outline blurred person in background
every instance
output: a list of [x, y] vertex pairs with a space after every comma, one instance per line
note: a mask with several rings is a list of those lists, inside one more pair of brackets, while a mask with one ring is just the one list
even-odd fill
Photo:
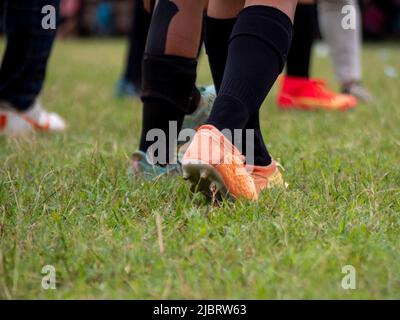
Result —
[[44, 28], [42, 24], [45, 16], [42, 12], [43, 6], [51, 6], [54, 14], [59, 10], [59, 0], [5, 0], [4, 5], [4, 16], [6, 39], [6, 46], [0, 70], [0, 133], [15, 135], [37, 131], [62, 131], [66, 129], [66, 125], [64, 121], [59, 115], [46, 111], [37, 99], [43, 87], [48, 61], [56, 34], [55, 28]]
[[[330, 50], [332, 60], [335, 74], [343, 93], [349, 94], [354, 96], [361, 102], [369, 103], [374, 100], [373, 96], [362, 84], [362, 55], [361, 51], [362, 45], [362, 17], [359, 5], [357, 0], [319, 0], [318, 5], [318, 11], [320, 27], [324, 40], [328, 43]], [[344, 15], [342, 12], [343, 6], [351, 6], [355, 9], [356, 19], [356, 29], [343, 29], [342, 22]]]
[[108, 36], [112, 35], [113, 31], [114, 24], [113, 23], [113, 7], [111, 2], [106, 0], [101, 0], [99, 4], [96, 7], [95, 15], [96, 19], [96, 33], [101, 36]]
[[318, 29], [315, 0], [300, 0], [296, 10], [294, 22], [294, 30], [293, 39], [287, 61], [286, 75], [282, 77], [281, 88], [277, 98], [277, 103], [280, 108], [286, 110], [291, 109], [314, 110], [341, 111], [347, 110], [356, 107], [357, 101], [351, 96], [345, 95], [337, 93], [330, 89], [324, 80], [314, 78], [310, 77], [312, 49]]
[[400, 0], [360, 0], [364, 25], [363, 26], [366, 38], [374, 40], [379, 40], [387, 37], [388, 36], [400, 36]]
[[79, 20], [80, 16], [79, 14], [82, 8], [82, 0], [61, 0], [60, 7], [60, 24], [58, 34], [59, 37], [64, 38], [77, 35], [79, 28]]
[[142, 61], [151, 20], [151, 11], [154, 4], [149, 1], [146, 1], [146, 8], [145, 5], [144, 0], [134, 0], [132, 23], [132, 26], [129, 35], [129, 42], [127, 55], [122, 76], [120, 80], [118, 81], [114, 90], [114, 94], [118, 97], [139, 97], [140, 93], [142, 73]]
[[[341, 88], [341, 94], [336, 93], [328, 87], [325, 81], [310, 77], [310, 71], [312, 48], [317, 31], [315, 1], [311, 0], [300, 1], [297, 7], [294, 24], [294, 36], [287, 64], [287, 74], [283, 79], [277, 102], [282, 109], [297, 109], [312, 110], [319, 109], [331, 111], [344, 111], [355, 107], [358, 100], [362, 102], [371, 102], [373, 98], [366, 88], [361, 85], [361, 46], [362, 42], [361, 31], [361, 17], [357, 2], [353, 0], [318, 0], [318, 15], [320, 23], [320, 28], [324, 39], [329, 45], [335, 73]], [[355, 9], [357, 26], [354, 30], [343, 28], [342, 23], [344, 16], [342, 12], [343, 6], [351, 5]]]

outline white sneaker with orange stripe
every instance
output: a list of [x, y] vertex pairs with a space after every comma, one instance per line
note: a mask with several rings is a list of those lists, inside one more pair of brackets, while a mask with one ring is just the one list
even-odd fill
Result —
[[58, 132], [66, 130], [66, 123], [58, 114], [50, 112], [44, 109], [38, 101], [26, 112], [18, 112], [9, 105], [5, 103], [0, 103], [0, 134], [11, 135], [22, 135], [32, 133], [36, 131], [49, 132]]
[[243, 198], [250, 200], [258, 200], [258, 195], [256, 187], [252, 177], [244, 165], [244, 158], [239, 151], [218, 129], [211, 125], [203, 125], [198, 130], [183, 157], [182, 161], [183, 177], [191, 182], [194, 191], [199, 191], [211, 198], [217, 198], [229, 196], [235, 199]]

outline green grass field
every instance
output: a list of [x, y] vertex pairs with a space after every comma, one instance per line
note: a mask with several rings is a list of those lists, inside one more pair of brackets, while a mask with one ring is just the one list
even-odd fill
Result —
[[[129, 180], [126, 171], [131, 152], [137, 147], [140, 127], [141, 106], [139, 101], [114, 100], [111, 90], [121, 71], [125, 46], [123, 40], [58, 42], [51, 62], [42, 100], [47, 107], [62, 114], [69, 122], [69, 131], [63, 135], [39, 135], [29, 140], [0, 139], [0, 298], [68, 298], [121, 298], [125, 299], [150, 298], [329, 299], [400, 298], [400, 78], [389, 78], [384, 72], [385, 65], [400, 69], [400, 47], [395, 45], [367, 46], [364, 51], [365, 83], [376, 94], [377, 102], [371, 105], [360, 105], [356, 111], [346, 113], [298, 112], [279, 112], [274, 104], [275, 88], [262, 109], [262, 126], [270, 151], [286, 167], [285, 177], [290, 186], [287, 191], [274, 191], [264, 194], [258, 203], [224, 203], [211, 207], [201, 195], [192, 195], [181, 177], [152, 182]], [[335, 84], [329, 57], [315, 57], [313, 74]], [[56, 268], [57, 290], [42, 290], [42, 268], [47, 264]], [[341, 285], [344, 265], [353, 265], [357, 273], [357, 289], [345, 291]], [[209, 84], [210, 76], [204, 56], [199, 69], [199, 84]], [[156, 216], [161, 217], [165, 253], [160, 253]]]

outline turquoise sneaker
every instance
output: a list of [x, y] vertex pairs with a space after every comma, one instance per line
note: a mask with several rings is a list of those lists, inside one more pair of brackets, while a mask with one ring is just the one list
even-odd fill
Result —
[[140, 90], [132, 83], [124, 79], [120, 79], [115, 86], [113, 93], [115, 97], [120, 98], [132, 97], [133, 98], [140, 98]]
[[145, 153], [141, 151], [137, 151], [133, 153], [131, 162], [128, 168], [128, 174], [132, 176], [140, 176], [147, 180], [154, 180], [164, 176], [177, 175], [181, 173], [181, 167], [180, 163], [173, 165], [169, 165], [164, 167], [157, 165], [150, 164], [148, 160]]
[[[128, 168], [128, 174], [134, 176], [142, 176], [144, 179], [149, 180], [157, 179], [164, 176], [179, 175], [181, 174], [181, 165], [179, 160], [186, 149], [186, 145], [178, 146], [178, 164], [165, 166], [154, 165], [148, 162], [145, 152], [139, 151], [134, 152], [131, 162]], [[190, 128], [195, 130], [206, 122], [211, 112], [216, 96], [215, 86], [211, 85], [210, 86], [200, 87], [198, 88], [201, 94], [201, 99], [197, 109], [193, 114], [185, 116], [182, 129]]]
[[189, 115], [185, 116], [183, 124], [181, 129], [185, 129], [189, 128], [192, 129], [196, 129], [202, 125], [205, 124], [210, 114], [216, 97], [215, 87], [212, 85], [208, 86], [204, 86], [198, 87], [201, 95], [201, 99], [198, 107], [195, 112]]

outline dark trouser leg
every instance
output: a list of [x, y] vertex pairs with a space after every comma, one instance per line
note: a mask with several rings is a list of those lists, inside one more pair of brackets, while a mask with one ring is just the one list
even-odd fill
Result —
[[9, 103], [20, 111], [26, 110], [31, 106], [41, 91], [46, 72], [47, 65], [57, 30], [50, 29], [46, 30], [42, 28], [42, 20], [45, 16], [41, 11], [44, 6], [49, 5], [54, 6], [58, 12], [59, 0], [7, 0], [5, 3], [5, 13], [6, 35], [7, 44], [0, 71], [0, 101], [4, 101]]
[[141, 88], [142, 66], [143, 56], [151, 20], [151, 13], [147, 12], [144, 7], [143, 0], [135, 0], [134, 13], [132, 29], [129, 38], [129, 48], [126, 65], [126, 69], [124, 79], [134, 84], [136, 88]]

